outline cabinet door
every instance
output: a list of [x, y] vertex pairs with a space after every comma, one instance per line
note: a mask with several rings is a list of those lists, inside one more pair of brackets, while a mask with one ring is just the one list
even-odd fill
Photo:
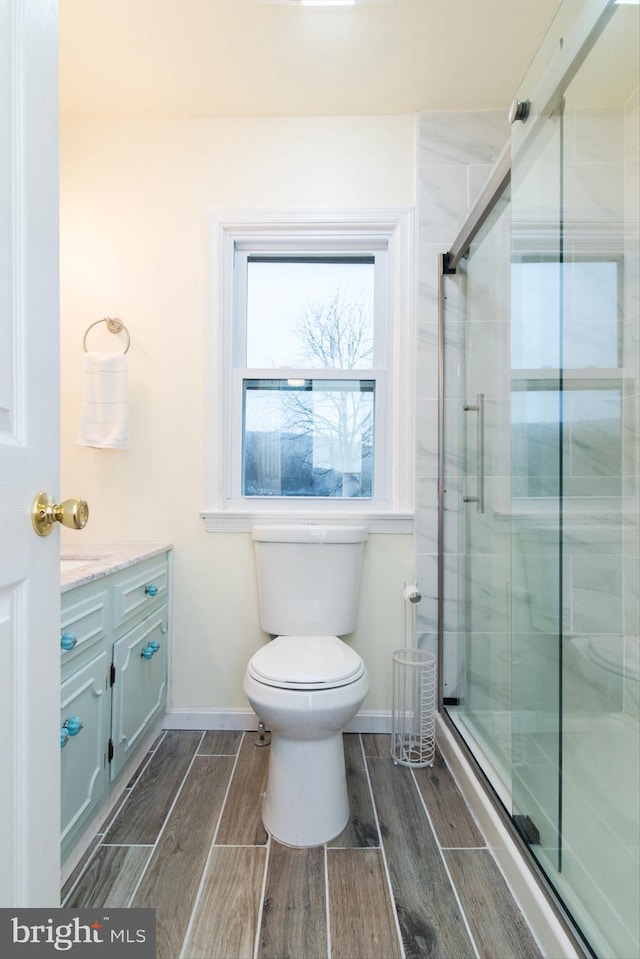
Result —
[[113, 644], [113, 662], [115, 669], [115, 683], [113, 687], [112, 714], [112, 736], [114, 752], [110, 768], [110, 779], [115, 779], [131, 754], [146, 734], [149, 724], [163, 711], [166, 698], [167, 652], [166, 647], [167, 625], [167, 609], [166, 604]]
[[[61, 686], [61, 745], [63, 741], [63, 728], [72, 732], [61, 749], [61, 815], [63, 856], [97, 810], [103, 798], [108, 781], [107, 755], [110, 709], [110, 698], [108, 693], [109, 660], [107, 652], [103, 652], [69, 677]], [[83, 726], [76, 732], [79, 720]]]

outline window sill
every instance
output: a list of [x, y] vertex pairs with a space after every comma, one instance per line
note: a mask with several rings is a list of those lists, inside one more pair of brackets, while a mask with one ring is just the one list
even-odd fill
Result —
[[414, 513], [394, 512], [384, 513], [372, 511], [336, 511], [330, 512], [323, 509], [308, 510], [292, 509], [283, 507], [277, 511], [254, 510], [240, 511], [204, 509], [199, 512], [207, 532], [250, 532], [254, 526], [262, 524], [281, 524], [316, 523], [330, 525], [365, 525], [370, 533], [403, 534], [412, 534], [414, 530]]

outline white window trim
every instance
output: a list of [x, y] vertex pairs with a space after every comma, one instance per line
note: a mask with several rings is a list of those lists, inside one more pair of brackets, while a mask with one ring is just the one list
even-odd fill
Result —
[[[415, 212], [408, 207], [377, 210], [221, 211], [209, 215], [207, 223], [206, 401], [205, 488], [206, 504], [200, 512], [207, 531], [245, 532], [259, 522], [299, 522], [364, 523], [371, 532], [406, 533], [413, 531], [414, 508], [415, 412]], [[388, 395], [385, 407], [390, 420], [386, 433], [389, 445], [384, 455], [388, 470], [385, 502], [373, 500], [311, 500], [303, 505], [289, 500], [231, 499], [232, 470], [228, 458], [235, 424], [231, 388], [234, 371], [233, 307], [234, 303], [234, 253], [236, 243], [264, 239], [300, 242], [305, 235], [316, 240], [373, 237], [388, 243], [389, 269], [388, 307], [392, 334], [388, 346]]]

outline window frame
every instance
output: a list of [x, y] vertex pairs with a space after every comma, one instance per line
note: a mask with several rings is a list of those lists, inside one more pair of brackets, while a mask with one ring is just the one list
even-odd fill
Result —
[[[297, 211], [293, 212], [235, 211], [211, 213], [207, 226], [207, 288], [205, 506], [200, 512], [207, 530], [247, 531], [258, 521], [363, 522], [371, 532], [412, 532], [413, 526], [414, 492], [414, 370], [415, 346], [414, 285], [414, 212], [410, 208], [365, 211]], [[373, 498], [293, 497], [246, 497], [241, 494], [242, 420], [243, 379], [280, 379], [282, 369], [257, 370], [240, 365], [244, 361], [242, 337], [236, 335], [238, 310], [246, 317], [246, 263], [251, 255], [295, 256], [324, 255], [375, 255], [381, 266], [375, 272], [374, 368], [339, 370], [305, 370], [305, 378], [375, 379], [375, 486]]]

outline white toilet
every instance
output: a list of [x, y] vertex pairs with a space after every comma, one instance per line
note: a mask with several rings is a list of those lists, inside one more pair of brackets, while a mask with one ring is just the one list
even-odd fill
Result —
[[255, 548], [261, 626], [274, 638], [250, 658], [243, 687], [254, 712], [272, 732], [267, 790], [263, 801], [263, 824], [278, 841], [293, 846], [321, 845], [339, 835], [349, 818], [342, 734], [343, 727], [355, 716], [368, 691], [370, 682], [361, 657], [338, 637], [352, 632], [355, 627], [364, 545], [368, 534], [365, 528], [309, 525], [255, 527], [252, 532]]

